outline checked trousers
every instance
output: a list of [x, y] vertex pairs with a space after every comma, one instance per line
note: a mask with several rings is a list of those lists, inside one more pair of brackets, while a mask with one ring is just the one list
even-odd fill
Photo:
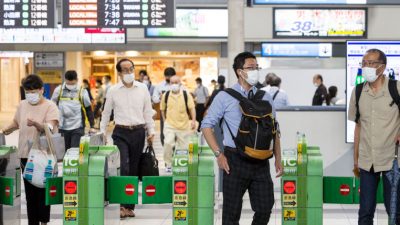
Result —
[[268, 224], [274, 203], [274, 199], [273, 184], [270, 173], [269, 161], [267, 160], [261, 163], [254, 163], [242, 158], [238, 153], [234, 152], [226, 147], [224, 153], [227, 158], [230, 170], [230, 174], [224, 172], [223, 179], [223, 202], [222, 225], [239, 225], [239, 221], [241, 216], [243, 196], [247, 189], [249, 193], [251, 207], [254, 212], [252, 225], [264, 225]]

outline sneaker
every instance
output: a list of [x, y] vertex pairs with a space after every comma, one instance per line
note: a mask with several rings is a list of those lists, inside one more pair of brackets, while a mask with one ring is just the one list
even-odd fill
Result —
[[165, 172], [167, 173], [171, 173], [172, 171], [171, 167], [165, 167]]

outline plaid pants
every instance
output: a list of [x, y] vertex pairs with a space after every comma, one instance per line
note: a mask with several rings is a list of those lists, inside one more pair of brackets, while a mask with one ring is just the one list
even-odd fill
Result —
[[252, 209], [255, 213], [253, 217], [252, 225], [264, 225], [268, 224], [274, 203], [274, 199], [273, 184], [270, 173], [269, 160], [261, 163], [254, 163], [242, 158], [238, 153], [234, 152], [230, 149], [225, 148], [224, 154], [227, 158], [230, 169], [230, 174], [224, 172], [223, 181], [223, 206], [222, 225], [239, 225], [242, 207], [243, 197], [244, 193], [248, 190]]

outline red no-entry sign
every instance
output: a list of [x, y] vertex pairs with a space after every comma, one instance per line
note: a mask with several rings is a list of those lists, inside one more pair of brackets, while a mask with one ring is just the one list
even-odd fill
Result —
[[186, 181], [175, 181], [174, 190], [175, 190], [175, 194], [186, 194], [187, 187], [186, 185]]
[[345, 196], [349, 195], [350, 191], [350, 189], [349, 185], [345, 184], [342, 184], [340, 187], [340, 194], [344, 196]]
[[283, 186], [284, 194], [294, 194], [296, 190], [296, 182], [294, 181], [285, 181]]
[[134, 194], [135, 190], [133, 185], [131, 184], [127, 184], [125, 187], [125, 191], [126, 195], [130, 195], [129, 196]]
[[10, 195], [10, 188], [11, 187], [7, 186], [5, 188], [5, 193], [6, 197], [9, 197]]
[[56, 186], [51, 186], [50, 189], [50, 195], [51, 197], [55, 197], [57, 193]]
[[147, 196], [151, 197], [155, 195], [156, 191], [156, 190], [155, 186], [151, 185], [149, 185], [145, 188], [145, 192]]
[[67, 181], [66, 180], [64, 189], [66, 194], [76, 194], [77, 190], [77, 185], [76, 181]]

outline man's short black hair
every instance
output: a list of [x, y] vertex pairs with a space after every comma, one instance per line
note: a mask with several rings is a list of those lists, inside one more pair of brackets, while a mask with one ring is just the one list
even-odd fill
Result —
[[101, 79], [97, 79], [96, 82], [97, 83], [101, 85], [103, 84]]
[[281, 83], [281, 78], [275, 75], [276, 76], [271, 77], [270, 81], [269, 82], [270, 86], [274, 86], [279, 87]]
[[243, 52], [241, 53], [240, 53], [235, 57], [233, 67], [235, 73], [238, 79], [238, 77], [239, 77], [237, 73], [237, 69], [243, 69], [244, 64], [246, 59], [251, 58], [256, 59], [256, 56], [250, 52]]
[[141, 70], [140, 69], [139, 74], [148, 75], [147, 71], [145, 70]]
[[379, 55], [379, 56], [378, 60], [382, 62], [385, 65], [387, 65], [387, 59], [386, 54], [382, 51], [378, 49], [372, 48], [374, 49], [370, 49], [366, 51], [366, 54], [371, 53], [378, 53]]
[[199, 77], [194, 80], [197, 82], [202, 83], [202, 79]]
[[77, 72], [74, 70], [68, 70], [70, 71], [66, 71], [65, 75], [65, 79], [69, 81], [79, 80], [78, 79]]
[[107, 76], [104, 76], [107, 81], [111, 81], [111, 76], [109, 75], [105, 75]]
[[175, 69], [171, 67], [167, 67], [164, 71], [164, 76], [169, 77], [176, 75], [176, 73]]
[[121, 63], [122, 63], [127, 61], [131, 63], [134, 68], [134, 64], [132, 60], [125, 58], [123, 59], [119, 60], [116, 66], [117, 72], [121, 73], [122, 72]]
[[225, 77], [223, 75], [219, 75], [217, 79], [217, 83], [220, 84], [224, 84], [225, 82]]
[[32, 75], [28, 75], [23, 81], [23, 83], [22, 85], [25, 91], [26, 90], [35, 90], [43, 88], [43, 82], [41, 78], [39, 76], [35, 74], [30, 74]]

